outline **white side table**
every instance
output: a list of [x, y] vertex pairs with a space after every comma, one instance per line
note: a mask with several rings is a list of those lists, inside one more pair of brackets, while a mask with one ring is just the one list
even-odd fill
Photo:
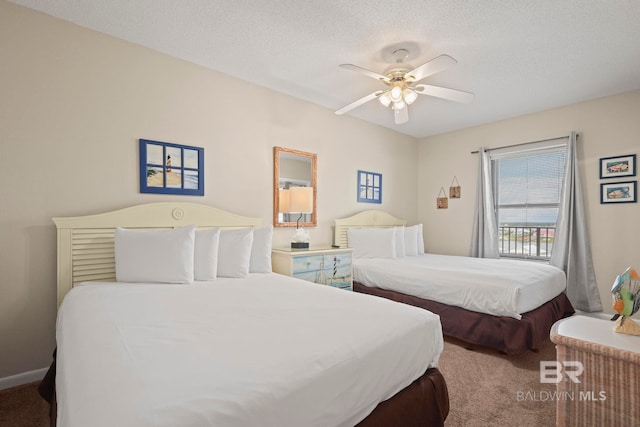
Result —
[[[640, 337], [613, 332], [614, 322], [610, 320], [586, 316], [574, 316], [556, 322], [551, 331], [550, 338], [556, 344], [557, 360], [565, 370], [557, 386], [557, 426], [640, 426]], [[575, 377], [581, 367], [584, 372]]]

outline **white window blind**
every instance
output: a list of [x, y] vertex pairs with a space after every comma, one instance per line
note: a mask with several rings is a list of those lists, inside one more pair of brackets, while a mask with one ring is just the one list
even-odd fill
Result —
[[552, 248], [564, 175], [565, 163], [566, 139], [545, 142], [533, 147], [527, 145], [525, 149], [514, 149], [502, 150], [490, 153], [492, 158], [494, 199], [500, 236], [500, 256], [509, 256], [548, 259]]

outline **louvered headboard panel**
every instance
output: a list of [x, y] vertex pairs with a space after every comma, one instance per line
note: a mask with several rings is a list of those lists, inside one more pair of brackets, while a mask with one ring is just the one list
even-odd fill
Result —
[[334, 244], [343, 247], [348, 247], [348, 240], [347, 233], [349, 228], [354, 227], [358, 228], [381, 227], [387, 227], [402, 226], [406, 225], [406, 220], [395, 217], [385, 211], [375, 210], [366, 210], [349, 217], [335, 220], [334, 239]]
[[107, 280], [115, 280], [114, 237], [114, 229], [78, 229], [71, 232], [72, 255], [73, 269], [73, 284], [85, 281]]
[[256, 227], [262, 225], [262, 219], [242, 216], [209, 206], [193, 203], [162, 202], [139, 205], [102, 214], [75, 217], [53, 218], [57, 228], [57, 298], [59, 306], [66, 293], [76, 284], [87, 281], [115, 281], [114, 233], [117, 227], [144, 229], [154, 229], [171, 228], [193, 224], [200, 228], [220, 227], [224, 228], [245, 227]]

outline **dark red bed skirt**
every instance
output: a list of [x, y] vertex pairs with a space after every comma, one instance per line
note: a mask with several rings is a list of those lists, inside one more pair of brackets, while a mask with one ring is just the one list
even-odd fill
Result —
[[[442, 427], [449, 412], [449, 400], [447, 387], [443, 376], [437, 368], [431, 368], [411, 384], [386, 401], [382, 402], [363, 420], [359, 423], [357, 427], [389, 427], [396, 426], [401, 427], [425, 426]], [[55, 379], [56, 363], [54, 354], [54, 360], [39, 387], [39, 394], [51, 404], [50, 417], [50, 427], [56, 427], [56, 414], [57, 404], [55, 392]]]
[[397, 292], [366, 286], [360, 283], [354, 282], [353, 291], [377, 296], [423, 308], [439, 315], [444, 335], [456, 338], [470, 344], [491, 347], [507, 354], [517, 354], [537, 349], [548, 340], [551, 328], [556, 321], [574, 314], [574, 309], [564, 292], [536, 309], [524, 314], [520, 320], [504, 316], [495, 316], [479, 313]]
[[380, 403], [373, 412], [356, 426], [361, 427], [391, 427], [395, 426], [410, 427], [427, 426], [442, 427], [449, 412], [449, 400], [447, 387], [443, 376], [437, 368], [431, 368], [422, 376], [388, 400]]

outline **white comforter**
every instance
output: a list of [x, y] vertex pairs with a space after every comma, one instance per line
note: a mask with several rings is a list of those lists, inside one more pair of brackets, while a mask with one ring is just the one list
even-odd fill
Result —
[[275, 274], [253, 274], [247, 279], [224, 279], [191, 285], [145, 284], [87, 284], [75, 287], [65, 298], [59, 310], [57, 324], [58, 361], [57, 369], [58, 427], [137, 426], [351, 426], [367, 416], [378, 403], [394, 395], [436, 364], [443, 347], [439, 317], [427, 311], [377, 298], [314, 284]]
[[565, 273], [558, 268], [545, 264], [525, 261], [505, 259], [486, 259], [456, 256], [425, 254], [418, 256], [410, 256], [396, 259], [366, 258], [354, 259], [353, 266], [354, 280], [368, 286], [391, 290], [450, 305], [461, 307], [467, 310], [499, 316], [507, 316], [521, 320], [521, 315], [536, 308], [560, 294], [566, 287]]

